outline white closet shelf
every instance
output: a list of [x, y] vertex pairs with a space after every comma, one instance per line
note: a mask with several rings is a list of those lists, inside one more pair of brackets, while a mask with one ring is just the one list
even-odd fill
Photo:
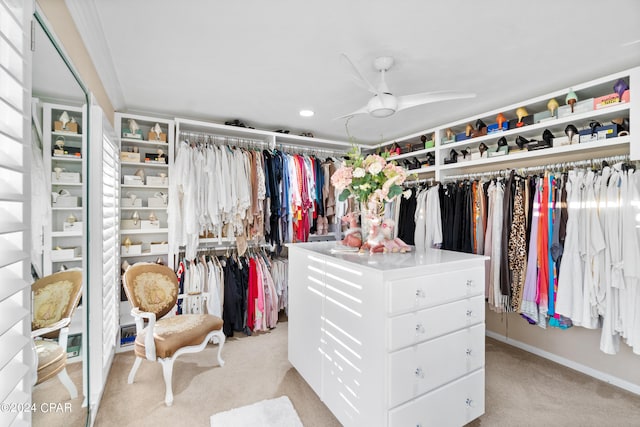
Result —
[[207, 243], [214, 243], [223, 242], [221, 243], [228, 242], [234, 242], [236, 241], [235, 237], [229, 238], [231, 237], [225, 237], [221, 238], [200, 238], [199, 241], [200, 244]]
[[78, 237], [83, 235], [84, 234], [80, 231], [55, 231], [51, 232], [51, 237]]
[[80, 207], [53, 207], [52, 210], [55, 211], [80, 211], [84, 208]]
[[140, 189], [149, 188], [162, 188], [167, 189], [168, 187], [168, 185], [127, 185], [123, 184], [122, 183], [121, 188], [142, 188]]
[[556, 119], [547, 120], [542, 122], [517, 128], [499, 132], [494, 132], [483, 136], [440, 145], [440, 150], [449, 150], [453, 148], [466, 146], [474, 144], [496, 140], [502, 137], [508, 137], [515, 136], [519, 134], [530, 133], [537, 131], [541, 131], [547, 128], [556, 127], [566, 124], [573, 123], [571, 124], [587, 123], [591, 120], [595, 119], [614, 118], [620, 116], [620, 113], [629, 111], [630, 107], [630, 102], [598, 110], [594, 110], [582, 113], [578, 113]]
[[83, 159], [81, 157], [71, 156], [67, 157], [63, 156], [52, 156], [51, 159], [52, 162], [62, 162], [77, 163], [81, 163]]
[[159, 142], [153, 141], [141, 140], [130, 138], [121, 138], [121, 141], [124, 145], [124, 143], [131, 144], [138, 146], [161, 147], [167, 147], [169, 146], [168, 142]]
[[487, 158], [440, 165], [440, 170], [461, 169], [508, 162], [519, 160], [538, 159], [546, 157], [556, 157], [560, 154], [565, 154], [567, 158], [557, 158], [556, 164], [564, 161], [575, 160], [572, 156], [581, 154], [587, 158], [594, 158], [598, 156], [621, 154], [628, 152], [628, 145], [630, 141], [630, 136], [624, 136], [603, 140], [562, 146], [532, 151], [526, 151], [518, 152], [497, 157]]
[[122, 161], [121, 164], [123, 166], [133, 166], [140, 167], [142, 166], [147, 167], [164, 168], [168, 168], [168, 164], [159, 163], [141, 162], [128, 162]]
[[82, 261], [83, 258], [80, 255], [79, 257], [75, 257], [66, 259], [56, 260], [52, 260], [52, 263], [56, 263], [71, 262], [77, 262]]
[[121, 257], [124, 258], [132, 258], [147, 257], [168, 255], [168, 252], [158, 252], [152, 253], [149, 251], [145, 251], [140, 254], [129, 255], [127, 254], [121, 253]]
[[120, 209], [124, 211], [125, 210], [129, 210], [134, 211], [138, 210], [139, 211], [157, 211], [161, 212], [166, 211], [167, 207], [121, 207]]
[[401, 159], [409, 157], [417, 157], [430, 152], [435, 152], [436, 148], [435, 147], [431, 147], [426, 149], [418, 150], [407, 153], [391, 156], [389, 156], [387, 160], [389, 161]]
[[419, 174], [426, 173], [435, 172], [436, 168], [435, 166], [426, 166], [428, 167], [424, 167], [417, 169], [405, 169], [408, 175], [415, 174]]
[[120, 234], [122, 235], [139, 234], [152, 234], [167, 233], [169, 229], [167, 228], [160, 228], [156, 229], [138, 229], [120, 230]]
[[52, 131], [51, 134], [52, 135], [56, 136], [71, 137], [81, 138], [83, 134], [81, 133], [76, 133], [60, 131]]
[[83, 185], [83, 183], [70, 183], [56, 182], [52, 182], [51, 186], [65, 186], [63, 187], [69, 186], [74, 187], [79, 187]]

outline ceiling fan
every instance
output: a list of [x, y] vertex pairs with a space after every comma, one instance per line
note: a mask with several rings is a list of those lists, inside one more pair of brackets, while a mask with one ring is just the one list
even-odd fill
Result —
[[394, 58], [387, 56], [378, 57], [374, 61], [374, 68], [380, 72], [380, 82], [377, 88], [372, 85], [362, 74], [348, 57], [344, 54], [341, 54], [351, 66], [353, 72], [353, 76], [357, 84], [370, 92], [374, 95], [365, 106], [349, 114], [339, 117], [344, 118], [359, 114], [368, 114], [373, 117], [380, 118], [388, 117], [399, 111], [426, 104], [448, 100], [471, 98], [475, 97], [476, 93], [468, 93], [452, 91], [445, 91], [427, 92], [401, 96], [395, 96], [389, 90], [385, 81], [385, 73], [390, 70], [394, 63]]

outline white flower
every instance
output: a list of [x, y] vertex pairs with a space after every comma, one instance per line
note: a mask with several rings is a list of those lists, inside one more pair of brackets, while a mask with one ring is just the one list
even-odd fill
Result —
[[411, 196], [411, 190], [407, 190], [402, 193], [402, 194], [405, 199], [409, 199]]
[[373, 174], [371, 175], [376, 175], [380, 173], [382, 170], [382, 166], [380, 165], [381, 164], [377, 162], [372, 164], [371, 164], [369, 168], [369, 173]]
[[362, 168], [357, 167], [353, 172], [353, 175], [351, 175], [355, 178], [361, 178], [365, 176], [365, 170]]

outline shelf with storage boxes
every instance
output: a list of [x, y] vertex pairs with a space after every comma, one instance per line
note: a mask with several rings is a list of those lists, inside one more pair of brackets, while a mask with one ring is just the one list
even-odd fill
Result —
[[380, 154], [386, 154], [388, 161], [394, 161], [399, 165], [403, 167], [413, 174], [418, 174], [431, 173], [435, 172], [436, 156], [436, 143], [437, 133], [433, 130], [426, 131], [414, 134], [388, 142], [379, 147]]
[[[120, 113], [115, 113], [115, 132], [121, 136], [120, 168], [121, 174], [120, 225], [120, 255], [123, 263], [133, 264], [137, 262], [153, 262], [160, 261], [172, 267], [172, 259], [168, 252], [168, 237], [169, 231], [167, 221], [168, 191], [171, 175], [170, 170], [173, 163], [174, 129], [174, 121], [153, 117]], [[121, 299], [119, 351], [128, 343], [131, 337], [135, 337], [135, 325], [129, 315], [130, 307], [122, 291], [120, 291]]]
[[44, 243], [43, 264], [43, 274], [47, 275], [64, 268], [81, 267], [84, 242], [84, 222], [85, 218], [84, 197], [85, 188], [84, 183], [86, 135], [82, 134], [83, 126], [83, 111], [81, 107], [65, 105], [42, 103], [43, 117], [43, 163], [45, 170], [49, 174], [51, 213], [44, 227], [43, 239]]
[[601, 79], [579, 85], [463, 120], [442, 126], [439, 130], [439, 169], [444, 170], [466, 168], [510, 161], [534, 159], [538, 162], [562, 154], [564, 160], [575, 160], [592, 157], [598, 153], [628, 152], [629, 138], [630, 90], [623, 91], [613, 100], [612, 91], [629, 85], [629, 75], [624, 72]]

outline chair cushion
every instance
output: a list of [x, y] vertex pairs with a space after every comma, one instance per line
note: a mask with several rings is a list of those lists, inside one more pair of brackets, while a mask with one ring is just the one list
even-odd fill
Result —
[[43, 382], [56, 375], [65, 368], [67, 356], [65, 351], [55, 342], [44, 340], [36, 340], [35, 343], [38, 359], [37, 384]]
[[[223, 324], [223, 320], [216, 316], [205, 314], [187, 314], [164, 318], [157, 321], [153, 332], [156, 349], [156, 356], [160, 358], [165, 358], [170, 357], [179, 349], [183, 347], [201, 344], [206, 336], [209, 332], [222, 329]], [[148, 332], [148, 327], [142, 330], [136, 337], [135, 344], [135, 354], [139, 357], [146, 358], [145, 351], [145, 337]]]

